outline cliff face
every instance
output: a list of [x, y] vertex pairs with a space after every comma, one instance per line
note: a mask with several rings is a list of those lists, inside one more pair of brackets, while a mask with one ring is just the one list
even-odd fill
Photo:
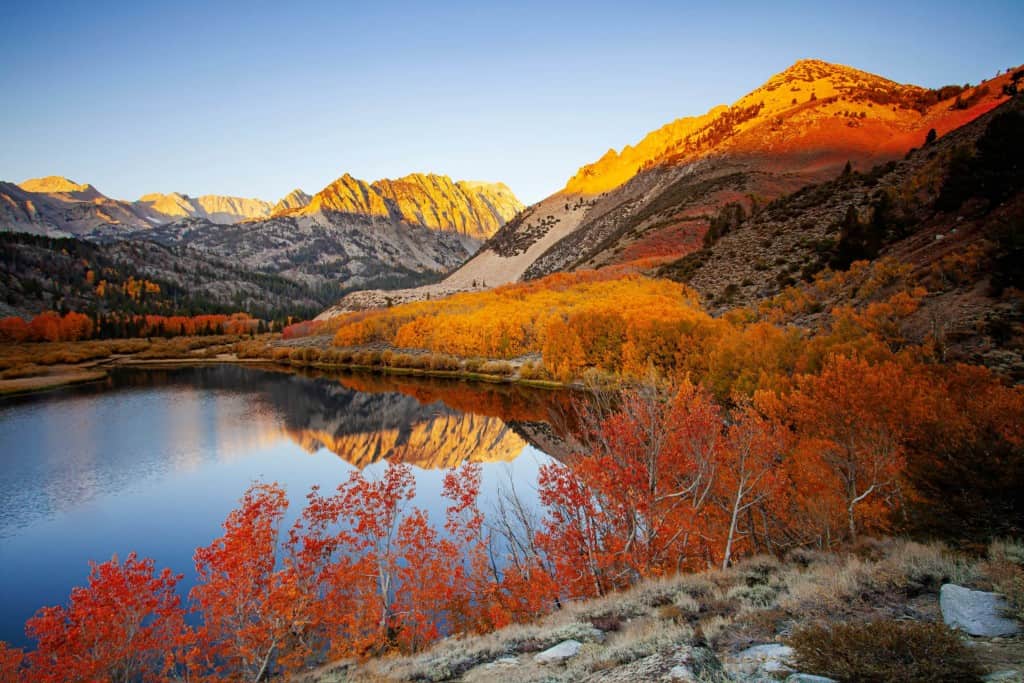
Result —
[[301, 189], [297, 188], [284, 197], [275, 205], [271, 211], [272, 215], [286, 212], [290, 210], [300, 209], [308, 205], [311, 201], [312, 197]]
[[165, 194], [156, 193], [144, 195], [135, 204], [147, 218], [151, 218], [155, 222], [165, 222], [182, 218], [204, 218], [218, 224], [228, 224], [245, 220], [269, 216], [273, 207], [270, 203], [257, 199], [215, 195], [203, 195], [195, 198], [179, 193]]
[[[428, 174], [414, 174], [394, 180], [385, 179], [370, 183], [345, 174], [312, 197], [308, 204], [296, 212], [302, 215], [333, 213], [354, 214], [392, 220], [410, 225], [425, 227], [434, 230], [454, 232], [477, 240], [483, 240], [495, 233], [504, 223], [522, 209], [522, 205], [504, 184], [463, 181], [453, 182], [448, 176]], [[297, 213], [286, 209], [280, 213]]]

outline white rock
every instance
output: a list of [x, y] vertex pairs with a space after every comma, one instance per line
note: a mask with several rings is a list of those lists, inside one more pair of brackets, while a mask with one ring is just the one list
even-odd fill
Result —
[[1019, 632], [1019, 627], [1014, 620], [1004, 616], [1008, 606], [1004, 598], [999, 594], [972, 590], [953, 584], [944, 584], [940, 591], [940, 607], [945, 623], [952, 628], [960, 629], [970, 635], [990, 637], [1014, 635]]
[[541, 664], [560, 663], [577, 655], [581, 649], [582, 645], [578, 640], [566, 640], [534, 656], [534, 661]]
[[724, 667], [732, 673], [747, 676], [758, 674], [775, 674], [791, 672], [793, 669], [789, 662], [793, 652], [791, 647], [779, 644], [763, 644], [748, 648], [726, 659]]
[[668, 673], [668, 679], [672, 681], [682, 681], [688, 683], [698, 680], [697, 679], [690, 667], [685, 665], [678, 665], [671, 668]]
[[518, 658], [509, 656], [510, 657], [503, 657], [496, 660], [485, 665], [484, 668], [487, 669], [504, 668], [516, 666], [519, 664]]
[[994, 672], [983, 677], [983, 681], [987, 683], [1020, 683], [1024, 682], [1024, 673], [1016, 670], [1001, 670], [1003, 671]]
[[810, 674], [800, 673], [794, 673], [787, 677], [784, 683], [837, 683], [835, 680], [827, 677]]

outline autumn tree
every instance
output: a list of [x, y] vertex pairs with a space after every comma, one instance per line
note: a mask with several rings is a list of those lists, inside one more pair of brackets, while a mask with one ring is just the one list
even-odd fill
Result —
[[819, 479], [818, 472], [834, 479], [834, 489], [842, 500], [848, 539], [855, 540], [860, 530], [886, 528], [887, 509], [895, 505], [899, 482], [905, 463], [905, 444], [914, 425], [921, 420], [919, 413], [921, 389], [915, 377], [893, 362], [871, 364], [862, 359], [837, 356], [830, 359], [819, 374], [798, 376], [795, 390], [787, 399], [793, 425], [801, 440], [797, 450], [800, 464], [809, 478]]
[[[27, 634], [37, 641], [37, 648], [28, 655], [32, 680], [41, 682], [102, 681], [125, 682], [170, 680], [175, 672], [174, 648], [185, 635], [184, 615], [175, 588], [181, 577], [165, 569], [157, 574], [152, 559], [139, 559], [133, 552], [121, 563], [116, 557], [105, 563], [93, 564], [87, 587], [73, 588], [68, 605], [41, 608], [26, 624]], [[7, 651], [5, 658], [12, 661], [14, 657]]]
[[718, 475], [715, 481], [715, 492], [719, 504], [728, 515], [728, 527], [722, 560], [723, 568], [728, 567], [735, 553], [736, 546], [741, 537], [752, 535], [753, 529], [742, 530], [742, 518], [755, 507], [776, 503], [788, 483], [783, 462], [788, 447], [789, 435], [783, 424], [764, 415], [751, 403], [740, 407], [733, 415], [724, 442], [718, 452]]
[[222, 673], [230, 673], [245, 680], [258, 681], [273, 671], [278, 658], [289, 655], [288, 648], [295, 646], [290, 637], [296, 620], [306, 618], [293, 609], [296, 587], [292, 575], [275, 571], [279, 555], [281, 522], [288, 505], [284, 490], [276, 484], [258, 484], [250, 488], [242, 498], [240, 507], [229, 514], [223, 526], [224, 534], [208, 546], [197, 549], [194, 556], [198, 579], [189, 596], [204, 618], [197, 632], [197, 651], [190, 653], [193, 661], [197, 652], [202, 656], [201, 666]]

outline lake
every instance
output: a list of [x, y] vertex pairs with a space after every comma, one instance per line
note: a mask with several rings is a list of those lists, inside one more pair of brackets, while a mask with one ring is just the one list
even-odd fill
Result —
[[483, 463], [482, 509], [489, 511], [500, 487], [513, 483], [520, 497], [534, 505], [537, 469], [557, 454], [559, 441], [547, 424], [564, 409], [565, 395], [519, 387], [438, 380], [351, 375], [314, 376], [228, 365], [218, 365], [164, 370], [115, 370], [107, 382], [0, 401], [0, 605], [0, 638], [18, 646], [27, 645], [23, 624], [40, 606], [64, 603], [72, 586], [85, 584], [91, 561], [102, 561], [134, 551], [184, 575], [183, 594], [193, 583], [192, 551], [219, 536], [221, 522], [253, 481], [277, 482], [285, 486], [292, 504], [287, 524], [295, 517], [312, 484], [331, 492], [355, 467], [375, 476], [389, 459], [413, 464], [417, 483], [416, 502], [441, 526], [446, 502], [439, 496], [445, 469], [469, 461]]

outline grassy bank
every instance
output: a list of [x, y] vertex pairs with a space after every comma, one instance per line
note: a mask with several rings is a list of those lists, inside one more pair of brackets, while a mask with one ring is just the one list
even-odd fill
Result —
[[[306, 681], [324, 683], [343, 681], [488, 681], [531, 682], [661, 680], [666, 671], [658, 669], [658, 662], [669, 663], [682, 651], [706, 651], [722, 668], [708, 664], [695, 680], [719, 681], [784, 679], [790, 670], [764, 676], [743, 652], [752, 646], [772, 643], [793, 647], [788, 665], [804, 673], [828, 676], [840, 681], [861, 680], [866, 667], [884, 674], [887, 680], [978, 680], [985, 673], [1024, 669], [1024, 637], [987, 639], [962, 636], [944, 627], [937, 597], [941, 585], [948, 582], [1007, 593], [1020, 616], [1024, 600], [1024, 545], [994, 544], [986, 558], [957, 554], [943, 545], [890, 539], [865, 543], [845, 555], [796, 550], [782, 560], [769, 556], [753, 557], [733, 567], [646, 581], [627, 591], [571, 604], [533, 624], [516, 625], [485, 635], [447, 639], [421, 654], [360, 663], [340, 662], [309, 675]], [[580, 653], [561, 666], [534, 663], [533, 654], [567, 639], [583, 642]], [[845, 671], [844, 663], [855, 661], [861, 674]]]
[[[109, 368], [116, 365], [142, 365], [158, 363], [237, 362], [236, 350], [240, 341], [247, 338], [231, 335], [216, 336], [62, 342], [10, 344], [0, 348], [0, 395], [10, 395], [36, 392], [105, 378]], [[277, 337], [267, 334], [259, 343], [267, 344]]]

